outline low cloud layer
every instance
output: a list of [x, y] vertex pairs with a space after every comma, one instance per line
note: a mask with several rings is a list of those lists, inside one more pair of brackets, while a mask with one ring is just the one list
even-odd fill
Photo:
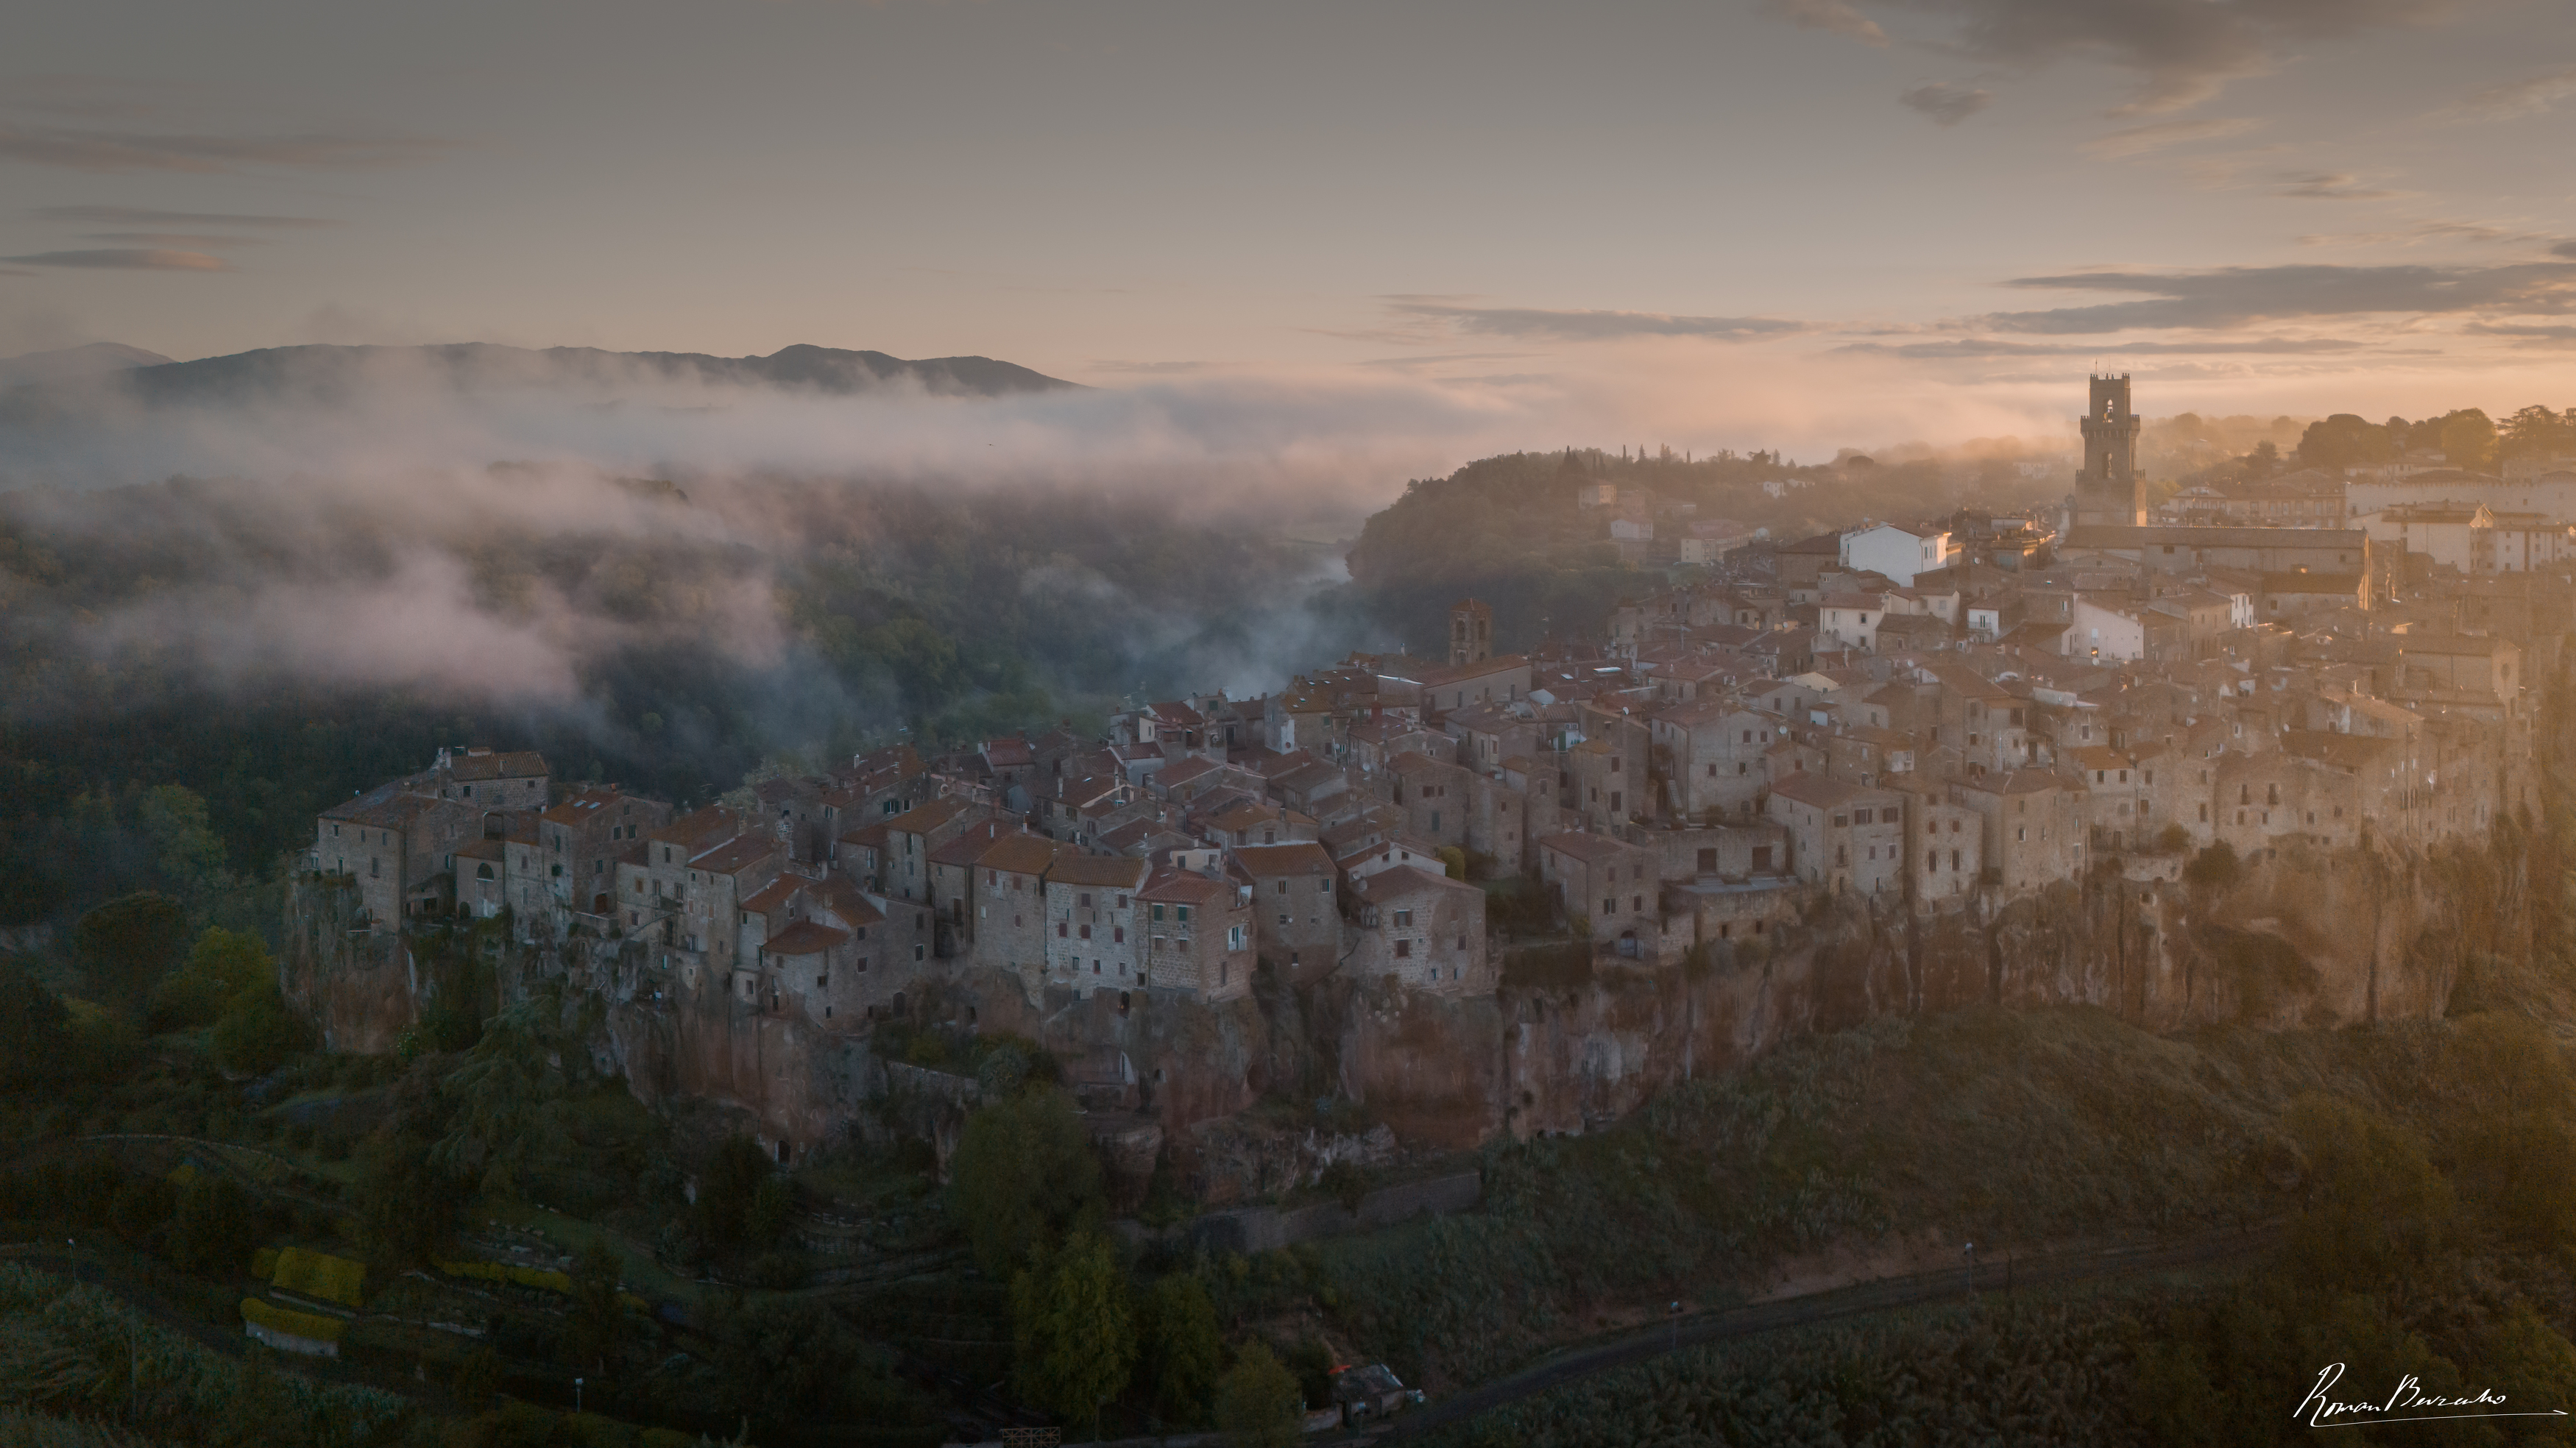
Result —
[[422, 162], [457, 149], [454, 142], [425, 138], [306, 133], [264, 136], [229, 136], [175, 132], [135, 132], [0, 125], [0, 158], [33, 165], [104, 174], [138, 172], [225, 173], [262, 168], [371, 169]]
[[2018, 278], [2007, 284], [2022, 289], [2138, 294], [2148, 299], [2034, 311], [1998, 313], [1979, 320], [1988, 329], [2024, 333], [2094, 334], [2139, 329], [2226, 329], [2277, 320], [2393, 314], [2440, 315], [2469, 313], [2556, 314], [2576, 309], [2576, 264], [2535, 262], [2488, 267], [2291, 265], [2161, 273], [2110, 271]]
[[1802, 323], [1781, 318], [1696, 316], [1608, 310], [1559, 310], [1501, 307], [1481, 307], [1399, 298], [1392, 307], [1400, 316], [1445, 324], [1459, 334], [1570, 342], [1598, 341], [1646, 337], [1686, 337], [1725, 341], [1746, 341], [1789, 336], [1808, 329]]
[[33, 208], [28, 214], [32, 219], [98, 225], [148, 227], [219, 227], [265, 229], [314, 229], [341, 226], [337, 220], [296, 216], [167, 210], [116, 205], [83, 204]]
[[229, 271], [229, 264], [217, 257], [199, 251], [153, 248], [112, 248], [61, 250], [0, 258], [0, 261], [32, 266], [126, 270], [201, 271]]
[[2116, 344], [2033, 344], [1991, 339], [1970, 339], [1904, 344], [1854, 343], [1840, 350], [1857, 353], [1877, 353], [1911, 359], [1953, 359], [2062, 356], [2253, 355], [2284, 356], [2329, 355], [2363, 351], [2365, 343], [2339, 339], [2268, 338], [2242, 341], [2140, 342]]

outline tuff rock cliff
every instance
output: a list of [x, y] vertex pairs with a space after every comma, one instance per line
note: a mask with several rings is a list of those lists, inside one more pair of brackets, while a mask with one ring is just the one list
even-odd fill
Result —
[[[1336, 1102], [1390, 1128], [1406, 1150], [1459, 1150], [1498, 1134], [1585, 1131], [1619, 1119], [1674, 1080], [1727, 1070], [1792, 1033], [1841, 1029], [1880, 1013], [1937, 1011], [1974, 1003], [2095, 1006], [2154, 1031], [2220, 1023], [2279, 1029], [2440, 1014], [2483, 959], [2523, 960], [2568, 919], [2558, 807], [2544, 820], [2506, 820], [2485, 844], [2416, 857], [2380, 848], [2271, 850], [2229, 874], [2155, 855], [2106, 861], [2087, 876], [2020, 899], [1985, 893], [1936, 914], [1857, 898], [1815, 897], [1804, 920], [1756, 941], [1712, 943], [1675, 964], [1571, 957], [1561, 948], [1515, 959], [1494, 997], [1443, 1000], [1380, 981], [1334, 978], [1292, 991], [1266, 979], [1254, 998], [1213, 1007], [1141, 997], [1123, 1012], [1111, 994], [1030, 999], [1015, 976], [963, 967], [916, 993], [915, 1022], [1023, 1036], [1046, 1047], [1099, 1120], [1133, 1192], [1159, 1153], [1200, 1191], [1222, 1200], [1362, 1151], [1359, 1137], [1260, 1128], [1256, 1104]], [[335, 1049], [377, 1051], [436, 1025], [437, 1014], [547, 999], [600, 1072], [621, 1074], [642, 1100], [697, 1096], [742, 1107], [770, 1140], [807, 1147], [886, 1125], [890, 1075], [869, 1031], [833, 1029], [708, 990], [683, 991], [633, 943], [579, 937], [535, 946], [510, 943], [497, 924], [397, 936], [355, 928], [354, 893], [315, 877], [292, 891], [285, 986]], [[949, 1090], [944, 1111], [962, 1112], [972, 1093]]]

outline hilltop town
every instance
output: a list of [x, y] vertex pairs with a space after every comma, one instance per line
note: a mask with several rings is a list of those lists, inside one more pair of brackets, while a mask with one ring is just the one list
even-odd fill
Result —
[[[1355, 654], [1250, 699], [1201, 694], [1126, 708], [1101, 738], [1061, 730], [932, 755], [898, 744], [813, 775], [781, 774], [690, 812], [607, 784], [568, 784], [539, 755], [465, 748], [320, 814], [300, 903], [300, 994], [341, 1045], [379, 1050], [436, 989], [390, 965], [407, 933], [456, 921], [501, 922], [538, 974], [576, 980], [614, 1004], [599, 1050], [642, 1092], [698, 1093], [744, 1105], [781, 1161], [835, 1138], [902, 1065], [868, 1046], [888, 1022], [1026, 1033], [1070, 1061], [1070, 1082], [1150, 1160], [1166, 1134], [1226, 1115], [1281, 1084], [1280, 999], [1314, 988], [1367, 992], [1377, 1011], [1447, 1010], [1427, 1036], [1304, 1012], [1309, 1037], [1337, 1033], [1338, 1091], [1426, 1101], [1412, 1127], [1458, 1146], [1492, 1133], [1595, 1124], [1725, 1047], [1749, 1052], [1806, 1022], [1962, 998], [2092, 999], [2161, 1023], [2281, 1008], [2242, 975], [2193, 968], [2193, 953], [2229, 950], [2192, 919], [2191, 888], [2271, 864], [2314, 876], [2311, 907], [2335, 910], [2445, 849], [2474, 848], [2539, 808], [2535, 725], [2576, 614], [2576, 461], [2515, 459], [2493, 476], [2424, 459], [2185, 492], [2149, 511], [2128, 378], [2093, 379], [2081, 471], [2059, 509], [1872, 523], [1792, 542], [1658, 511], [1652, 498], [1571, 473], [1563, 484], [1606, 536], [1673, 581], [1618, 608], [1606, 636], [1499, 646], [1492, 607], [1470, 597], [1450, 609], [1446, 656]], [[2448, 982], [2379, 973], [2433, 918], [2380, 919], [2361, 927], [2273, 915], [2235, 925], [2286, 946], [2313, 979], [2302, 1020], [2438, 1010]], [[1461, 1016], [1572, 949], [1582, 972], [1628, 973], [1653, 1019], [1556, 1021], [1552, 1048], [1507, 1027], [1549, 1019], [1535, 1000]], [[1761, 965], [1720, 1011], [1665, 990], [1683, 972]], [[1864, 957], [1857, 987], [1827, 981], [1836, 931]], [[1771, 973], [1797, 951], [1810, 962], [1804, 1006]], [[2003, 974], [2038, 960], [2055, 983], [2012, 987]], [[2091, 902], [2042, 918], [2052, 890]]]

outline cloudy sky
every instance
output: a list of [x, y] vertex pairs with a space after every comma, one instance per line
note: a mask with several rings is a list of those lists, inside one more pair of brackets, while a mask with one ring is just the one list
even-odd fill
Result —
[[1279, 377], [1436, 387], [1564, 429], [1706, 446], [1827, 428], [1862, 441], [1962, 437], [2067, 414], [2096, 363], [2141, 376], [2146, 410], [2423, 412], [2576, 400], [2576, 9], [2561, 0], [1696, 0], [1692, 3], [1019, 3], [1015, 0], [454, 0], [438, 6], [95, 0], [17, 15], [0, 69], [0, 354], [106, 339], [186, 358], [294, 342], [499, 341], [745, 354], [803, 341], [920, 356], [985, 353], [1100, 386]]

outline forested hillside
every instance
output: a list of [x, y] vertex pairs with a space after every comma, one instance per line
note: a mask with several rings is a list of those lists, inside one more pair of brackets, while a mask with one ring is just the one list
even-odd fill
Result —
[[1868, 518], [1914, 520], [1960, 506], [2025, 507], [2063, 497], [2068, 483], [2055, 475], [2028, 479], [2003, 462], [1963, 463], [1921, 460], [1884, 464], [1859, 456], [1822, 466], [1787, 466], [1769, 454], [1688, 460], [1669, 454], [1628, 456], [1580, 448], [1563, 452], [1510, 454], [1472, 462], [1445, 478], [1412, 481], [1394, 504], [1369, 519], [1347, 562], [1365, 607], [1419, 649], [1440, 648], [1449, 603], [1470, 594], [1494, 605], [1500, 647], [1524, 650], [1550, 632], [1563, 639], [1596, 637], [1619, 599], [1660, 586], [1660, 578], [1623, 565], [1607, 533], [1608, 513], [1579, 507], [1577, 493], [1588, 482], [1613, 483], [1622, 500], [1649, 494], [1658, 505], [1692, 504], [1696, 521], [1735, 521], [1786, 542]]

